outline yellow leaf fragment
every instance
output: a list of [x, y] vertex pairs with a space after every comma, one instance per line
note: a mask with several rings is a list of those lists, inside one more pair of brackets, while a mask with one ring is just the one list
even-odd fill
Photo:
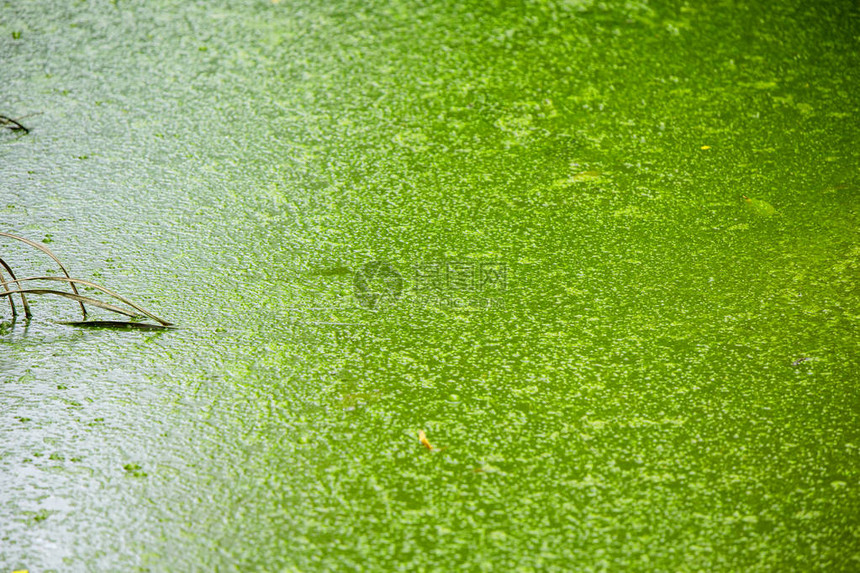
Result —
[[423, 446], [429, 450], [433, 450], [434, 448], [430, 443], [427, 438], [425, 433], [423, 430], [419, 430], [418, 436], [420, 442]]
[[704, 145], [699, 148], [702, 150], [709, 150], [711, 147], [707, 145]]

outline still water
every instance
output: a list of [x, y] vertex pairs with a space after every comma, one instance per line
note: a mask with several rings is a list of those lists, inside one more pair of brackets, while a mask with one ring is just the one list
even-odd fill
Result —
[[[0, 114], [21, 122], [30, 133], [0, 127], [0, 230], [36, 240], [58, 253], [75, 277], [104, 284], [178, 325], [167, 332], [82, 329], [56, 323], [80, 318], [73, 301], [34, 295], [32, 321], [14, 320], [4, 298], [0, 310], [0, 571], [856, 571], [860, 566], [860, 355], [858, 351], [860, 12], [854, 2], [594, 2], [590, 0], [446, 3], [351, 1], [117, 2], [1, 2], [0, 7]], [[23, 276], [59, 273], [50, 259], [5, 239], [0, 255]]]

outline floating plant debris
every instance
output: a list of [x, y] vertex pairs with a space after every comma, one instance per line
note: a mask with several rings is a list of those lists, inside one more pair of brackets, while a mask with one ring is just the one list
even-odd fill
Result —
[[0, 115], [0, 128], [4, 128], [13, 131], [20, 131], [24, 133], [29, 133], [29, 129], [16, 120], [2, 115]]
[[[0, 256], [0, 285], [3, 289], [0, 293], [0, 298], [8, 298], [13, 318], [19, 314], [12, 295], [19, 295], [26, 319], [33, 317], [26, 295], [52, 295], [74, 300], [79, 304], [83, 320], [63, 323], [80, 327], [103, 328], [122, 328], [144, 330], [164, 329], [173, 326], [170, 322], [156, 316], [130, 300], [102, 286], [87, 280], [72, 278], [67, 269], [55, 254], [46, 247], [31, 240], [0, 231], [0, 236], [22, 242], [44, 253], [57, 263], [65, 276], [30, 276], [18, 279], [10, 266]], [[123, 315], [136, 320], [148, 318], [158, 324], [129, 321], [86, 320], [88, 316], [85, 304]], [[76, 285], [95, 289], [126, 306], [122, 307], [80, 294]], [[65, 283], [69, 285], [71, 292], [49, 288], [25, 288], [24, 283], [31, 283], [37, 281], [44, 281]], [[10, 275], [8, 281], [4, 274]]]
[[423, 430], [419, 430], [418, 436], [420, 442], [423, 446], [429, 450], [433, 450], [434, 448], [430, 443], [426, 436], [425, 432]]
[[447, 446], [440, 448], [433, 446], [429, 441], [424, 431], [419, 429], [418, 435], [419, 441], [422, 446], [431, 451], [442, 452], [446, 450]]

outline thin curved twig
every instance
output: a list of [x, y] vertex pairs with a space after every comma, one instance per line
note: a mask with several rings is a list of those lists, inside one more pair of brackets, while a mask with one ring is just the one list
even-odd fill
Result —
[[[9, 296], [9, 302], [12, 314], [13, 320], [17, 317], [17, 309], [14, 303], [13, 297]], [[2, 283], [4, 287], [4, 290], [8, 291], [10, 289], [6, 285], [4, 276], [2, 271], [0, 271], [0, 283]], [[8, 269], [8, 267], [2, 259], [0, 259], [0, 265]]]
[[0, 115], [0, 125], [9, 129], [13, 131], [22, 131], [26, 134], [29, 133], [29, 129], [27, 128], [18, 121], [9, 117]]
[[[80, 279], [57, 277], [43, 276], [41, 277], [29, 277], [5, 282], [1, 283], [4, 285], [16, 284], [20, 290], [21, 282], [41, 280], [67, 282], [73, 286], [79, 284], [96, 289], [112, 297], [129, 306], [149, 318], [165, 326], [171, 326], [171, 323], [149, 312], [139, 305], [104, 287], [93, 282]], [[93, 301], [97, 300], [79, 295], [76, 289], [75, 296], [66, 297], [97, 306]], [[6, 291], [9, 292], [32, 292], [29, 290], [22, 290], [20, 291]], [[51, 294], [55, 294], [62, 291], [47, 291]], [[106, 305], [117, 309], [113, 305]], [[1, 297], [6, 293], [0, 293]], [[102, 308], [106, 308], [106, 306], [99, 306]], [[139, 316], [131, 314], [130, 316]]]
[[143, 316], [134, 313], [120, 307], [103, 302], [93, 298], [62, 291], [50, 289], [21, 289], [17, 290], [11, 290], [0, 292], [0, 298], [20, 293], [41, 295], [46, 294], [56, 295], [74, 300], [80, 302], [85, 302], [93, 306], [107, 310], [133, 318], [142, 318]]
[[[0, 236], [4, 236], [22, 242], [40, 250], [53, 259], [59, 266], [67, 278], [71, 280], [70, 274], [60, 260], [46, 247], [40, 244], [34, 242], [28, 239], [24, 238], [4, 232], [0, 232]], [[85, 321], [87, 317], [87, 312], [82, 300], [78, 300]], [[74, 294], [79, 295], [79, 293], [73, 281], [71, 287]]]
[[[21, 297], [22, 305], [27, 319], [31, 319], [32, 315], [26, 296], [22, 292]], [[12, 280], [17, 280], [17, 278], [9, 265], [0, 257], [0, 266], [3, 266], [9, 274]], [[13, 317], [17, 315], [17, 311], [14, 305], [12, 296], [9, 299], [12, 310]], [[5, 290], [9, 290], [7, 284], [4, 280], [0, 272], [0, 282], [2, 282]]]

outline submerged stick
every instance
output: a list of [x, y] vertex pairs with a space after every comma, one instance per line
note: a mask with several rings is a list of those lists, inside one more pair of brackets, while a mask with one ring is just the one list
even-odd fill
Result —
[[[51, 252], [48, 248], [32, 241], [18, 236], [3, 232], [0, 232], [0, 236], [4, 236], [22, 242], [40, 250], [53, 259], [59, 266], [67, 278], [71, 280], [71, 277], [67, 270], [58, 257]], [[84, 321], [87, 317], [87, 312], [82, 300], [78, 300], [81, 309]], [[74, 294], [79, 295], [79, 293], [73, 281], [71, 287]]]
[[146, 331], [160, 331], [172, 328], [172, 326], [159, 325], [148, 323], [143, 323], [124, 321], [96, 320], [88, 321], [59, 321], [58, 324], [79, 327], [97, 329], [141, 330]]

